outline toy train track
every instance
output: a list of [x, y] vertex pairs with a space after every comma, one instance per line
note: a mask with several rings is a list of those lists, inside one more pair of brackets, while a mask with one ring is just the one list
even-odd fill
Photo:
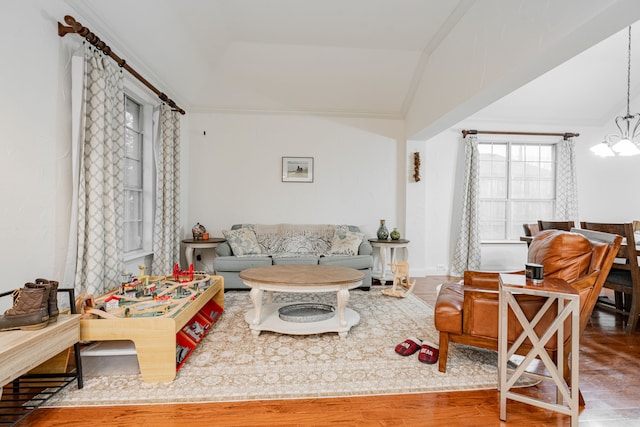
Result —
[[[188, 272], [176, 272], [174, 268], [174, 275], [165, 277], [157, 282], [154, 279], [156, 290], [153, 295], [139, 296], [129, 296], [116, 293], [119, 291], [113, 291], [93, 301], [82, 303], [83, 312], [88, 316], [109, 319], [136, 317], [172, 317], [185, 307], [188, 303], [196, 298], [205, 284], [211, 280], [210, 274], [202, 272], [196, 272], [192, 270]], [[111, 297], [117, 297], [119, 306], [107, 308], [105, 303]], [[184, 275], [181, 273], [189, 273]]]

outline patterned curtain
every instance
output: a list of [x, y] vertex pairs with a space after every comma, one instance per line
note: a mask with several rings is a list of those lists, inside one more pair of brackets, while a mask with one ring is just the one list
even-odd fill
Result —
[[577, 173], [576, 173], [575, 150], [574, 151], [575, 144], [573, 139], [564, 140], [557, 144], [556, 189], [555, 219], [563, 221], [566, 220], [572, 220], [576, 221], [578, 217]]
[[154, 253], [152, 268], [153, 274], [158, 275], [169, 274], [175, 264], [179, 262], [180, 252], [180, 179], [180, 117], [178, 112], [172, 111], [169, 106], [162, 104], [160, 108], [154, 150], [156, 165], [156, 197], [153, 239]]
[[74, 285], [77, 294], [86, 292], [95, 295], [100, 295], [117, 284], [123, 265], [124, 169], [124, 82], [122, 72], [112, 60], [87, 46], [85, 53], [81, 135], [78, 159], [77, 249]]
[[458, 237], [453, 255], [451, 270], [450, 274], [456, 276], [462, 276], [465, 270], [477, 270], [480, 268], [481, 254], [479, 224], [479, 152], [477, 138], [476, 136], [471, 135], [466, 138], [465, 153], [465, 178], [464, 182], [462, 214]]

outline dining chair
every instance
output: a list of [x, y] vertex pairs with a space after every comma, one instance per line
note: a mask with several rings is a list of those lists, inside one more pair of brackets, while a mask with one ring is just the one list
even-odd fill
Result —
[[568, 231], [575, 227], [575, 221], [548, 221], [538, 220], [538, 226], [540, 231], [544, 230], [553, 229]]
[[539, 233], [540, 229], [537, 223], [524, 223], [523, 226], [524, 231], [524, 235], [520, 239], [521, 241], [525, 241], [527, 245], [527, 247], [529, 247], [534, 236]]
[[525, 236], [535, 236], [540, 230], [540, 229], [537, 223], [524, 223], [523, 226]]
[[[640, 314], [640, 268], [638, 262], [638, 253], [635, 240], [633, 223], [603, 223], [581, 222], [581, 228], [619, 235], [623, 237], [623, 243], [620, 247], [615, 261], [603, 286], [613, 290], [615, 300], [613, 306], [616, 312], [628, 316], [625, 332], [630, 333], [635, 332]], [[612, 304], [607, 304], [606, 300], [600, 299], [598, 305], [602, 307], [611, 308]]]

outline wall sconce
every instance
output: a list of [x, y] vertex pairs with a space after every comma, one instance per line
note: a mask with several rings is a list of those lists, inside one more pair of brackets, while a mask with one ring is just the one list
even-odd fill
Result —
[[420, 153], [418, 152], [414, 152], [413, 155], [414, 166], [414, 170], [413, 177], [415, 182], [419, 182], [421, 180], [420, 175], [420, 163], [421, 165], [420, 157]]

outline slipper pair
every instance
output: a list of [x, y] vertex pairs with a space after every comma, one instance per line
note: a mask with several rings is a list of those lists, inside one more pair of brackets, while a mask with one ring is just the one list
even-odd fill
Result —
[[433, 364], [437, 362], [439, 355], [439, 347], [431, 342], [423, 342], [419, 339], [414, 337], [410, 337], [395, 347], [395, 352], [403, 356], [409, 356], [419, 351], [418, 356], [418, 360], [423, 363], [429, 364]]

